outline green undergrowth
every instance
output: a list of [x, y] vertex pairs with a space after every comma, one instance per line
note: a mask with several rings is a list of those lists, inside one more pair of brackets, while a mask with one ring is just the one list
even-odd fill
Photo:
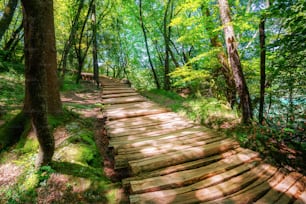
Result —
[[231, 125], [239, 120], [238, 116], [236, 111], [232, 110], [226, 103], [227, 102], [220, 101], [214, 98], [185, 98], [176, 93], [168, 91], [162, 90], [158, 90], [154, 89], [149, 91], [143, 92], [143, 95], [156, 102], [169, 108], [173, 111], [185, 116], [193, 121], [206, 126], [211, 127], [215, 129], [219, 129], [227, 125]]
[[[156, 102], [171, 109], [171, 110], [180, 114], [200, 124], [216, 130], [229, 137], [235, 138], [241, 145], [243, 147], [249, 148], [261, 153], [265, 159], [273, 164], [293, 168], [301, 172], [305, 173], [306, 165], [306, 160], [304, 155], [306, 154], [306, 140], [301, 140], [300, 137], [296, 137], [294, 132], [289, 129], [264, 125], [258, 125], [255, 121], [251, 124], [247, 125], [240, 124], [239, 116], [236, 110], [232, 110], [226, 103], [213, 98], [186, 98], [182, 97], [176, 93], [162, 90], [151, 90], [149, 91], [143, 92], [143, 95]], [[300, 139], [294, 139], [295, 137]]]
[[8, 150], [1, 153], [1, 157], [0, 166], [8, 165], [8, 168], [20, 169], [16, 181], [8, 185], [0, 186], [0, 191], [1, 203], [35, 203], [47, 200], [51, 201], [45, 203], [104, 203], [108, 202], [112, 203], [115, 198], [115, 192], [117, 188], [104, 175], [102, 168], [102, 159], [96, 145], [94, 137], [94, 128], [93, 130], [94, 119], [86, 118], [82, 118], [74, 113], [66, 111], [61, 117], [49, 117], [50, 126], [54, 130], [54, 134], [59, 134], [65, 137], [57, 146], [53, 157], [53, 161], [50, 166], [44, 166], [39, 169], [35, 169], [35, 162], [39, 146], [36, 138], [30, 135], [26, 138], [21, 139], [15, 146]]
[[[38, 169], [35, 167], [35, 163], [39, 149], [39, 145], [34, 133], [21, 136], [20, 140], [15, 145], [0, 152], [0, 177], [8, 177], [4, 185], [0, 183], [0, 203], [18, 204], [31, 203], [117, 203], [119, 187], [117, 184], [113, 184], [104, 174], [103, 169], [103, 160], [96, 145], [94, 134], [94, 127], [95, 119], [91, 118], [83, 118], [77, 112], [84, 107], [75, 105], [73, 111], [65, 106], [62, 116], [48, 116], [49, 126], [53, 132], [56, 142], [56, 148], [52, 163], [48, 166], [44, 166]], [[81, 84], [77, 91], [89, 91], [89, 86], [85, 87]], [[69, 87], [64, 91], [72, 91]]]
[[23, 75], [12, 71], [13, 72], [6, 72], [0, 73], [0, 120], [4, 121], [4, 122], [8, 121], [13, 118], [20, 112], [24, 98], [24, 79]]

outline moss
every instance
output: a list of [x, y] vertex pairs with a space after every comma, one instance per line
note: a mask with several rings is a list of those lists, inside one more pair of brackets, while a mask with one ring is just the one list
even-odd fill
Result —
[[29, 123], [29, 119], [27, 118], [23, 112], [21, 112], [18, 114], [11, 120], [2, 126], [1, 125], [0, 132], [0, 151], [18, 142], [22, 135], [28, 133], [29, 129], [27, 125]]

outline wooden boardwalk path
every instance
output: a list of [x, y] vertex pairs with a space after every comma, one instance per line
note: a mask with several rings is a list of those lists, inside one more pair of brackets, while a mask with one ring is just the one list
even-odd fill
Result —
[[105, 125], [109, 139], [109, 145], [115, 156], [115, 169], [129, 171], [129, 177], [122, 180], [123, 185], [129, 192], [130, 203], [243, 203], [295, 203], [306, 203], [306, 177], [296, 172], [288, 172], [284, 169], [280, 169], [263, 162], [256, 152], [242, 148], [233, 140], [201, 126], [197, 125], [173, 112], [150, 101], [140, 95], [126, 85], [107, 78], [102, 78], [102, 99], [107, 120]]

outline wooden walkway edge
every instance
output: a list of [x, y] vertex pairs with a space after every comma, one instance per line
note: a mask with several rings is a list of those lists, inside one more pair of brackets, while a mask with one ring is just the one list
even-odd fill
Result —
[[105, 126], [109, 140], [109, 148], [114, 152], [115, 168], [122, 171], [128, 171], [128, 177], [122, 180], [122, 184], [129, 193], [130, 203], [212, 203], [255, 203], [259, 204], [266, 203], [282, 203], [295, 204], [306, 203], [306, 176], [296, 172], [289, 172], [284, 169], [275, 167], [264, 162], [260, 159], [259, 154], [249, 149], [241, 148], [237, 142], [206, 128], [195, 124], [164, 107], [150, 101], [139, 94], [135, 90], [120, 82], [102, 76], [102, 101], [107, 119]]

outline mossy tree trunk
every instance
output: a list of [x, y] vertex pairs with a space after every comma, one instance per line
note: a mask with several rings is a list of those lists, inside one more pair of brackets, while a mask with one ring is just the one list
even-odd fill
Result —
[[234, 30], [231, 19], [229, 5], [227, 0], [218, 0], [219, 4], [220, 14], [223, 27], [226, 45], [231, 67], [233, 72], [236, 88], [240, 98], [240, 103], [242, 110], [242, 122], [246, 124], [251, 122], [253, 116], [252, 111], [251, 101], [248, 89], [245, 78], [243, 73], [239, 55], [238, 52], [236, 43]]
[[24, 19], [25, 63], [25, 70], [26, 86], [28, 97], [29, 111], [32, 121], [33, 128], [35, 129], [40, 146], [40, 151], [37, 164], [39, 166], [48, 164], [52, 159], [54, 152], [54, 138], [48, 127], [47, 113], [48, 107], [48, 96], [47, 73], [49, 74], [48, 70], [53, 69], [54, 63], [56, 66], [56, 55], [54, 54], [55, 50], [55, 41], [53, 9], [53, 0], [22, 0]]

